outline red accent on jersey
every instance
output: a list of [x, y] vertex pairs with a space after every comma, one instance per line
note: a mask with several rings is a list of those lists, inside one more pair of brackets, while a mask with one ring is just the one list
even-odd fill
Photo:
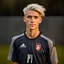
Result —
[[37, 44], [36, 45], [36, 49], [38, 52], [41, 48], [41, 44], [39, 43]]

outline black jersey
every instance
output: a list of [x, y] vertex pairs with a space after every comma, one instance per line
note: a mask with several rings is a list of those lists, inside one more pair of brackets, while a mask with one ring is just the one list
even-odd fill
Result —
[[18, 64], [52, 64], [51, 61], [50, 56], [50, 52], [49, 43], [51, 40], [44, 36], [40, 33], [36, 38], [30, 39], [27, 37], [25, 33], [22, 34], [17, 36], [16, 36], [12, 38], [12, 42], [10, 48], [11, 46], [9, 55], [8, 59], [13, 61], [14, 62], [18, 62]]

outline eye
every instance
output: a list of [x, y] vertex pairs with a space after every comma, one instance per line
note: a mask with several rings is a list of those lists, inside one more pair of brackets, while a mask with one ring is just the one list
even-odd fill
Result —
[[37, 17], [39, 16], [34, 16], [35, 19], [39, 18]]
[[27, 18], [32, 18], [32, 16], [27, 16]]

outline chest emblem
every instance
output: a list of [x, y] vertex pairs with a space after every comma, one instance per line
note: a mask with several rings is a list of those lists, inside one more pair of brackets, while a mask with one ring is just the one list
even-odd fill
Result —
[[24, 43], [19, 47], [22, 48], [26, 48], [26, 45]]
[[40, 43], [36, 43], [36, 49], [38, 52], [41, 48], [41, 44]]

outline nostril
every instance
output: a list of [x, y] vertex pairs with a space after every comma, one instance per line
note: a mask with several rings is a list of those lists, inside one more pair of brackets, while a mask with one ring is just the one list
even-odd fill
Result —
[[34, 23], [34, 21], [31, 21], [31, 23]]

